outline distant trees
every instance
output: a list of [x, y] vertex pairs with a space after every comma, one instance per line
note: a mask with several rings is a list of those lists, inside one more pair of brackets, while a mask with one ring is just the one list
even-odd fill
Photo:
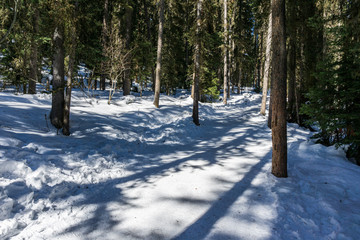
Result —
[[312, 27], [317, 31], [321, 32], [322, 51], [318, 55], [318, 63], [313, 76], [316, 82], [305, 95], [307, 99], [307, 104], [302, 105], [301, 111], [307, 118], [307, 124], [315, 124], [320, 128], [319, 132], [315, 136], [319, 142], [329, 146], [335, 144], [338, 146], [347, 145], [347, 156], [354, 159], [360, 166], [360, 76], [359, 72], [360, 66], [360, 39], [359, 35], [360, 13], [360, 1], [357, 0], [344, 2], [339, 0], [330, 4], [326, 2], [321, 6], [322, 18], [312, 23]]
[[[299, 1], [285, 1], [287, 32], [274, 32], [273, 26], [280, 26], [270, 20], [282, 18], [270, 14], [271, 0], [206, 0], [167, 1], [163, 0], [107, 0], [47, 1], [43, 0], [21, 1], [0, 0], [0, 45], [1, 49], [0, 68], [2, 87], [13, 84], [18, 92], [35, 94], [37, 84], [45, 84], [41, 71], [51, 69], [53, 80], [47, 79], [46, 90], [54, 96], [51, 114], [52, 123], [66, 135], [70, 134], [70, 114], [71, 88], [79, 86], [81, 82], [76, 75], [79, 63], [92, 71], [92, 79], [87, 79], [89, 88], [97, 89], [99, 80], [101, 90], [105, 90], [109, 81], [109, 104], [115, 91], [121, 88], [124, 95], [131, 94], [131, 89], [135, 82], [140, 92], [147, 87], [155, 88], [154, 105], [159, 106], [160, 93], [173, 94], [179, 88], [193, 89], [194, 104], [193, 121], [199, 125], [199, 102], [214, 101], [219, 98], [222, 89], [224, 93], [223, 102], [227, 103], [231, 91], [240, 93], [243, 87], [263, 88], [261, 114], [265, 115], [268, 88], [271, 95], [268, 118], [270, 128], [275, 123], [283, 129], [283, 101], [286, 100], [286, 120], [311, 128], [316, 125], [319, 130], [318, 141], [328, 145], [347, 145], [348, 157], [360, 159], [359, 134], [359, 73], [359, 0], [335, 0], [331, 2], [319, 0]], [[272, 43], [271, 35], [281, 36], [277, 43]], [[282, 8], [284, 3], [277, 0], [273, 2]], [[287, 53], [284, 59], [283, 53], [285, 42]], [[285, 64], [288, 70], [285, 76], [283, 70]], [[284, 93], [284, 79], [286, 79], [287, 87]], [[270, 50], [271, 46], [282, 47]]]

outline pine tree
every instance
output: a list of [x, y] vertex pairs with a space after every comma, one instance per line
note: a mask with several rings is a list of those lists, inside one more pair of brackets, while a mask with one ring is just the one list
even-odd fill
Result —
[[287, 136], [286, 113], [286, 49], [285, 26], [285, 0], [272, 0], [271, 4], [272, 20], [272, 49], [273, 53], [272, 62], [272, 76], [271, 78], [273, 83], [272, 88], [272, 120], [271, 124], [272, 134], [272, 173], [277, 177], [287, 177]]
[[[65, 31], [64, 27], [65, 24], [61, 16], [55, 16], [55, 24], [53, 36], [53, 44], [54, 50], [52, 71], [53, 73], [53, 78], [52, 101], [52, 105], [50, 117], [52, 125], [59, 129], [63, 128], [64, 106], [64, 71], [65, 49], [64, 45]], [[54, 8], [54, 12], [58, 8], [63, 7], [56, 4]]]
[[69, 136], [70, 134], [70, 113], [71, 97], [73, 84], [74, 74], [76, 59], [77, 34], [77, 20], [78, 4], [78, 0], [77, 0], [74, 5], [69, 9], [71, 13], [69, 19], [70, 24], [68, 24], [68, 29], [67, 33], [69, 41], [68, 46], [68, 61], [67, 78], [65, 95], [64, 104], [64, 110], [63, 127], [62, 131], [64, 135]]
[[155, 90], [154, 103], [155, 107], [158, 108], [159, 106], [160, 91], [161, 75], [161, 70], [162, 50], [163, 35], [164, 17], [164, 0], [160, 0], [159, 3], [159, 23], [158, 40], [157, 53], [156, 72]]
[[200, 65], [200, 57], [201, 49], [200, 36], [202, 24], [202, 6], [203, 0], [199, 0], [197, 1], [196, 14], [196, 35], [195, 52], [194, 63], [195, 67], [194, 88], [193, 109], [193, 114], [192, 116], [194, 124], [198, 126], [200, 125], [199, 118], [199, 90], [200, 70], [201, 66]]
[[266, 106], [267, 96], [268, 88], [270, 73], [271, 50], [271, 46], [272, 26], [272, 15], [270, 10], [268, 21], [267, 35], [266, 46], [265, 63], [264, 70], [263, 87], [262, 98], [261, 109], [260, 113], [265, 116]]
[[224, 35], [224, 51], [223, 55], [224, 59], [224, 83], [223, 88], [224, 88], [223, 98], [223, 102], [226, 106], [229, 91], [228, 76], [228, 32], [228, 19], [227, 21], [228, 15], [227, 17], [228, 9], [227, 0], [223, 0], [223, 15]]
[[359, 135], [360, 129], [360, 123], [359, 119], [360, 111], [360, 85], [359, 81], [360, 77], [358, 70], [360, 67], [360, 46], [358, 25], [359, 23], [359, 1], [353, 1], [347, 2], [344, 6], [342, 1], [335, 1], [336, 4], [328, 5], [324, 5], [326, 12], [324, 21], [319, 23], [324, 30], [325, 40], [323, 45], [327, 48], [323, 52], [323, 59], [319, 63], [317, 67], [317, 72], [314, 74], [317, 84], [311, 88], [307, 96], [309, 99], [309, 104], [303, 105], [302, 112], [310, 116], [309, 123], [317, 123], [320, 129], [319, 133], [314, 136], [318, 138], [318, 141], [326, 145], [331, 145], [335, 144], [339, 146], [346, 144], [349, 146], [347, 152], [348, 157], [354, 158], [360, 165], [360, 139]]

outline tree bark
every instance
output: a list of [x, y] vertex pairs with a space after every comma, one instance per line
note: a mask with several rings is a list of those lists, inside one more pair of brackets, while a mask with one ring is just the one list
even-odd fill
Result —
[[53, 78], [52, 101], [52, 107], [50, 117], [52, 125], [59, 129], [63, 127], [64, 101], [64, 57], [65, 53], [64, 46], [64, 25], [60, 21], [55, 28], [53, 36], [53, 45], [54, 49], [53, 66]]
[[157, 55], [156, 74], [155, 88], [154, 101], [153, 105], [154, 104], [157, 109], [159, 107], [159, 103], [161, 82], [161, 70], [162, 50], [163, 35], [164, 15], [164, 0], [160, 0], [159, 4], [159, 25], [158, 38]]
[[38, 50], [37, 39], [37, 35], [39, 31], [39, 13], [38, 6], [34, 6], [33, 25], [33, 31], [31, 41], [31, 48], [30, 61], [29, 82], [29, 88], [28, 90], [29, 94], [36, 94], [36, 84], [38, 81]]
[[271, 4], [272, 10], [272, 23], [273, 27], [272, 32], [272, 48], [273, 52], [272, 65], [272, 80], [273, 84], [272, 93], [272, 120], [271, 124], [272, 130], [272, 174], [278, 177], [287, 177], [287, 136], [286, 113], [286, 76], [287, 78], [286, 70], [286, 47], [285, 24], [285, 0], [272, 0]]
[[272, 26], [272, 15], [270, 10], [268, 25], [266, 45], [265, 61], [264, 72], [263, 89], [262, 96], [262, 100], [261, 109], [260, 113], [265, 116], [266, 108], [266, 104], [268, 88], [270, 72], [271, 52], [271, 42], [272, 30], [271, 32]]
[[228, 92], [229, 91], [228, 86], [228, 32], [227, 13], [227, 0], [224, 0], [223, 8], [224, 8], [223, 22], [224, 26], [224, 87], [223, 98], [223, 102], [225, 105], [227, 104]]
[[[68, 68], [68, 73], [67, 80], [65, 97], [64, 106], [64, 112], [63, 127], [62, 131], [64, 135], [69, 136], [70, 134], [70, 107], [71, 103], [72, 83], [74, 75], [74, 71], [76, 54], [76, 49], [77, 41], [76, 43], [77, 31], [76, 23], [75, 20], [72, 24], [71, 29], [72, 30], [71, 35], [71, 44], [69, 48], [70, 50]], [[77, 15], [78, 5], [78, 1], [76, 1], [75, 4], [75, 10], [73, 13], [74, 20], [76, 19]]]
[[195, 54], [195, 69], [194, 80], [194, 84], [193, 89], [194, 87], [193, 108], [193, 113], [192, 118], [193, 116], [193, 122], [198, 126], [200, 125], [199, 120], [199, 103], [198, 105], [199, 99], [199, 91], [200, 71], [200, 50], [201, 46], [200, 39], [201, 21], [202, 5], [203, 0], [198, 0], [197, 5], [196, 29], [196, 33]]

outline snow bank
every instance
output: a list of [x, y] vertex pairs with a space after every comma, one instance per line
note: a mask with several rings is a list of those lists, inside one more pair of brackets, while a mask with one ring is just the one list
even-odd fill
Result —
[[192, 123], [192, 100], [187, 91], [174, 97], [161, 96], [159, 110], [152, 105], [153, 97], [146, 92], [142, 98], [132, 96], [122, 97], [116, 94], [111, 105], [107, 105], [107, 95], [99, 91], [88, 96], [80, 91], [74, 91], [71, 119], [71, 137], [60, 136], [50, 125], [48, 118], [51, 105], [51, 96], [44, 94], [15, 96], [10, 93], [0, 93], [0, 239], [11, 239], [357, 239], [360, 234], [360, 169], [346, 160], [343, 151], [315, 144], [309, 140], [311, 133], [293, 124], [288, 124], [288, 157], [289, 179], [277, 179], [271, 175], [271, 132], [266, 126], [266, 118], [259, 114], [261, 96], [250, 92], [232, 97], [226, 107], [220, 103], [200, 104], [200, 128]]

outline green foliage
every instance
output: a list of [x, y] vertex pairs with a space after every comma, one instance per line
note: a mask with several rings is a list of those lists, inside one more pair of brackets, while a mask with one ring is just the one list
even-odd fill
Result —
[[307, 114], [310, 118], [309, 122], [316, 122], [320, 128], [320, 132], [316, 135], [321, 143], [328, 145], [336, 144], [338, 146], [349, 143], [348, 156], [356, 157], [359, 162], [360, 130], [360, 78], [359, 74], [360, 64], [360, 43], [359, 38], [355, 35], [356, 31], [350, 23], [353, 17], [345, 12], [336, 19], [336, 24], [331, 25], [326, 31], [328, 38], [327, 43], [328, 49], [323, 60], [317, 65], [317, 70], [313, 75], [316, 80], [317, 85], [310, 89], [308, 94], [309, 104], [302, 106], [302, 113]]
[[165, 5], [165, 14], [164, 33], [162, 67], [162, 78], [161, 80], [163, 88], [169, 93], [175, 88], [185, 88], [190, 87], [186, 81], [187, 77], [187, 70], [189, 62], [186, 55], [190, 53], [190, 49], [186, 47], [187, 41], [188, 27], [190, 15], [187, 1], [172, 1]]

